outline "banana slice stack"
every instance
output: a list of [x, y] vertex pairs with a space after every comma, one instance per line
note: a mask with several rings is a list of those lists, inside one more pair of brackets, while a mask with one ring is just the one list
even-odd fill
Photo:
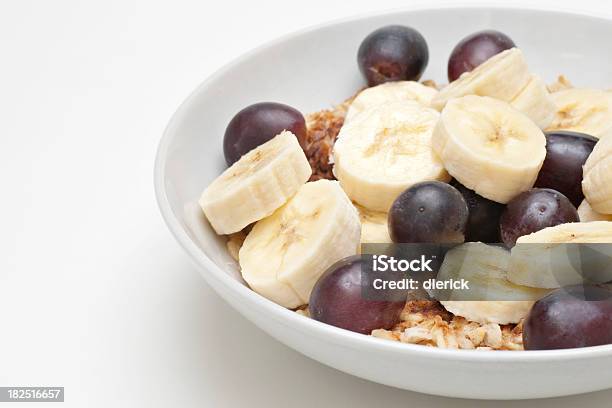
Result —
[[256, 292], [285, 307], [294, 308], [307, 303], [314, 283], [329, 266], [339, 260], [357, 253], [361, 234], [361, 223], [356, 209], [336, 181], [322, 180], [306, 183], [311, 174], [310, 165], [296, 138], [292, 133], [285, 131], [246, 154], [217, 178], [202, 194], [199, 203], [210, 223], [218, 234], [231, 234], [255, 223], [245, 239], [238, 256], [243, 278]]

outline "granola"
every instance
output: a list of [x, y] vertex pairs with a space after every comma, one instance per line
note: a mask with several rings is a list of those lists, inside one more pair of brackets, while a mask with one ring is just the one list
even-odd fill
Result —
[[[432, 300], [413, 300], [407, 302], [400, 316], [400, 322], [390, 330], [380, 329], [373, 330], [371, 336], [386, 340], [432, 347], [452, 349], [490, 350], [523, 350], [522, 334], [523, 328], [523, 323], [512, 325], [501, 325], [493, 323], [482, 324], [468, 321], [445, 310], [439, 302]], [[296, 310], [296, 313], [306, 317], [310, 317], [308, 307]]]
[[499, 325], [494, 323], [482, 324], [475, 322], [470, 322], [461, 317], [453, 315], [444, 309], [439, 302], [427, 300], [417, 300], [407, 302], [398, 324], [390, 330], [379, 329], [372, 332], [372, 336], [379, 338], [413, 344], [443, 348], [458, 349], [507, 350], [522, 350], [522, 323], [515, 325]]
[[353, 96], [342, 103], [331, 108], [306, 115], [307, 129], [307, 134], [306, 139], [303, 144], [304, 150], [313, 171], [310, 181], [315, 181], [321, 179], [335, 179], [332, 172], [333, 163], [332, 160], [332, 149], [337, 136], [343, 124], [346, 113], [350, 104], [355, 97]]

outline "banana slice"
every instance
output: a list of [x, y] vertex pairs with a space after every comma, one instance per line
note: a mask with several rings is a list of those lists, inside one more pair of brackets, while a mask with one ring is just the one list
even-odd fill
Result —
[[585, 133], [593, 136], [599, 138], [612, 129], [612, 93], [597, 89], [579, 88], [574, 88], [552, 93], [551, 96], [557, 108], [557, 112], [547, 130], [567, 130]]
[[488, 96], [508, 102], [512, 100], [523, 90], [530, 80], [530, 76], [527, 64], [521, 51], [515, 47], [495, 55], [470, 72], [465, 73], [438, 92], [431, 102], [431, 106], [441, 111], [449, 100], [467, 95], [473, 95]]
[[583, 168], [583, 174], [582, 189], [586, 199], [592, 208], [596, 211], [603, 214], [612, 214], [612, 132], [608, 132], [608, 134], [601, 138], [596, 144], [594, 149], [588, 158]]
[[237, 232], [250, 224], [271, 214], [282, 205], [310, 178], [312, 171], [307, 159], [296, 138], [291, 132], [285, 131], [272, 139], [247, 153], [226, 170], [205, 189], [199, 200], [199, 204], [217, 234], [229, 234]]
[[415, 81], [398, 81], [396, 82], [390, 82], [365, 89], [358, 94], [351, 104], [345, 118], [345, 123], [349, 122], [358, 114], [370, 108], [384, 103], [398, 101], [396, 102], [415, 101], [424, 106], [429, 106], [432, 99], [438, 91], [431, 87], [427, 86]]
[[357, 253], [360, 241], [360, 223], [357, 211], [337, 182], [328, 180], [305, 183], [290, 200], [270, 216], [256, 223], [244, 242], [239, 252], [239, 261], [243, 277], [253, 290], [265, 297], [285, 307], [292, 308], [308, 303], [311, 291], [318, 278], [328, 267], [339, 260]]
[[535, 75], [531, 75], [526, 87], [509, 103], [516, 109], [522, 112], [530, 118], [538, 126], [543, 129], [549, 126], [555, 116], [557, 109], [551, 96], [545, 84], [539, 76]]
[[593, 210], [589, 204], [587, 200], [583, 200], [577, 209], [579, 216], [580, 222], [603, 221], [612, 221], [612, 214], [601, 214]]
[[612, 243], [612, 222], [600, 221], [592, 222], [581, 222], [561, 224], [553, 227], [549, 227], [528, 235], [523, 236], [518, 238], [517, 243], [543, 243], [550, 244], [573, 243]]
[[355, 117], [341, 129], [333, 150], [334, 162], [334, 174], [350, 198], [358, 204], [374, 211], [387, 212], [397, 196], [407, 188], [418, 182], [430, 180], [449, 181], [450, 177], [431, 148], [431, 134], [439, 116], [438, 112], [412, 101], [392, 102], [376, 106]]
[[514, 284], [506, 279], [506, 275], [510, 259], [510, 253], [506, 250], [499, 247], [487, 245], [479, 242], [463, 244], [450, 250], [445, 257], [437, 277], [438, 280], [461, 279], [468, 281], [469, 289], [439, 292], [435, 296], [440, 299], [443, 306], [452, 313], [482, 324], [491, 323], [504, 324], [517, 323], [526, 316], [534, 302], [548, 293], [546, 290], [530, 288]]
[[378, 212], [372, 211], [360, 206], [356, 206], [357, 210], [358, 210], [361, 222], [361, 244], [374, 243], [392, 243], [388, 229], [388, 214], [383, 212]]
[[612, 222], [602, 221], [569, 223], [543, 229], [534, 233], [519, 238], [515, 247], [512, 248], [510, 265], [508, 271], [508, 279], [517, 284], [537, 288], [554, 288], [583, 283], [588, 280], [595, 282], [606, 282], [612, 280], [612, 272], [609, 265], [612, 258], [612, 246], [603, 244], [612, 244]]
[[491, 98], [470, 95], [455, 99], [449, 102], [444, 109], [432, 136], [432, 145], [448, 172], [466, 187], [475, 191], [481, 196], [500, 203], [506, 203], [515, 196], [533, 186], [546, 155], [544, 134], [529, 118], [505, 102]]

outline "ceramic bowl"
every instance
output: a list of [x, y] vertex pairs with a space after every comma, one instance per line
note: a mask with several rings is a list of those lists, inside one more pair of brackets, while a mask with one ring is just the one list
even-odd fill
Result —
[[222, 150], [222, 140], [226, 124], [236, 112], [248, 104], [261, 101], [277, 101], [289, 104], [305, 112], [316, 111], [342, 101], [364, 85], [357, 68], [356, 53], [361, 40], [374, 29], [389, 24], [402, 24], [415, 27], [423, 34], [429, 44], [430, 60], [424, 77], [445, 83], [447, 57], [458, 40], [471, 32], [486, 28], [494, 28], [509, 34], [524, 52], [532, 71], [539, 74], [549, 83], [562, 73], [578, 86], [612, 87], [612, 60], [609, 55], [609, 40], [612, 36], [612, 21], [594, 16], [530, 9], [470, 7], [405, 10], [365, 16], [329, 23], [288, 35], [250, 52], [224, 67], [198, 87], [179, 108], [172, 118], [161, 140], [155, 166], [155, 184], [158, 203], [164, 218], [174, 236], [199, 267], [203, 277], [218, 294], [249, 320], [281, 342], [322, 363], [353, 375], [387, 385], [436, 395], [489, 399], [520, 399], [569, 395], [612, 387], [612, 345], [579, 349], [525, 352], [448, 350], [392, 342], [354, 333], [314, 321], [278, 306], [250, 290], [241, 279], [237, 266], [227, 252], [224, 239], [215, 235], [196, 204], [201, 191], [225, 169]]

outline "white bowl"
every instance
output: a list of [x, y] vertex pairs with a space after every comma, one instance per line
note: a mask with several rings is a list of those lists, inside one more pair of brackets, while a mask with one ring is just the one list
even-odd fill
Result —
[[521, 399], [570, 395], [612, 387], [612, 345], [570, 350], [513, 352], [453, 351], [386, 341], [332, 327], [301, 316], [277, 305], [253, 292], [241, 281], [236, 264], [227, 253], [224, 239], [217, 237], [208, 225], [195, 203], [201, 192], [224, 168], [222, 141], [225, 127], [233, 114], [248, 104], [260, 101], [277, 101], [287, 103], [305, 112], [315, 111], [341, 101], [363, 85], [356, 63], [356, 52], [361, 40], [371, 31], [381, 26], [396, 23], [414, 26], [426, 37], [430, 50], [429, 65], [424, 77], [445, 82], [447, 57], [454, 44], [465, 35], [482, 28], [495, 28], [509, 34], [523, 50], [532, 70], [550, 82], [562, 73], [580, 86], [612, 87], [612, 60], [609, 55], [609, 40], [612, 36], [612, 21], [590, 16], [538, 10], [475, 7], [399, 11], [338, 21], [292, 34], [256, 49], [221, 69], [198, 88], [180, 107], [171, 120], [161, 141], [155, 166], [155, 184], [158, 203], [164, 218], [175, 237], [200, 268], [204, 279], [233, 307], [263, 330], [290, 347], [322, 363], [359, 377], [392, 386], [432, 394], [457, 397], [491, 399]]

